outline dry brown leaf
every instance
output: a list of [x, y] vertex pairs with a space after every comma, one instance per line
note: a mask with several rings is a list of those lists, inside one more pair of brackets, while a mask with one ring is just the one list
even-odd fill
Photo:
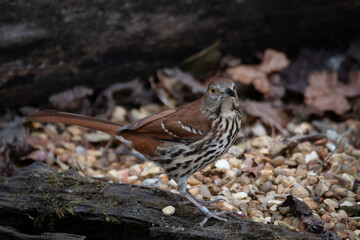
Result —
[[[227, 71], [228, 75], [234, 80], [246, 84], [253, 84], [254, 88], [258, 91], [262, 93], [267, 97], [277, 95], [280, 90], [278, 89], [272, 87], [274, 85], [268, 79], [267, 75], [273, 72], [278, 71], [288, 66], [290, 63], [285, 54], [271, 49], [265, 51], [263, 62], [259, 65], [242, 65], [232, 68], [228, 68]], [[276, 92], [272, 93], [274, 89]]]
[[47, 156], [47, 151], [45, 150], [36, 150], [32, 152], [28, 155], [21, 158], [21, 160], [31, 159], [37, 161], [45, 161]]
[[323, 111], [333, 111], [339, 115], [344, 113], [349, 110], [351, 107], [346, 97], [349, 93], [352, 97], [354, 93], [356, 95], [356, 90], [348, 92], [348, 88], [352, 87], [354, 84], [354, 89], [359, 84], [354, 82], [355, 77], [353, 77], [350, 85], [344, 85], [343, 83], [339, 83], [337, 77], [337, 72], [326, 73], [328, 72], [310, 73], [309, 80], [309, 86], [305, 90], [305, 103], [316, 107]]
[[249, 114], [249, 115], [257, 117], [260, 117], [262, 121], [263, 122], [269, 126], [273, 126], [279, 130], [282, 134], [287, 134], [287, 131], [281, 125], [282, 120], [278, 113], [271, 107], [270, 103], [266, 102], [260, 102], [250, 101], [248, 100], [240, 103], [243, 110]]
[[258, 67], [259, 71], [264, 72], [262, 73], [268, 74], [273, 72], [278, 71], [287, 67], [291, 64], [289, 60], [284, 53], [271, 49], [267, 49], [264, 54], [264, 56], [262, 62]]
[[87, 96], [89, 96], [93, 94], [93, 90], [87, 87], [83, 86], [78, 86], [71, 89], [62, 92], [57, 94], [51, 95], [49, 99], [50, 103], [56, 108], [63, 110], [70, 110], [81, 109]]

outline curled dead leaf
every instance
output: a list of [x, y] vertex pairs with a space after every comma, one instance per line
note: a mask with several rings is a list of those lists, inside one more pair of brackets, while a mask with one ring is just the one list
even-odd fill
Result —
[[346, 85], [338, 81], [337, 73], [333, 71], [329, 73], [325, 72], [311, 73], [309, 77], [309, 86], [305, 90], [305, 102], [307, 105], [311, 105], [323, 111], [333, 111], [337, 114], [340, 115], [350, 110], [351, 106], [346, 97], [349, 96], [355, 96], [360, 95], [360, 84], [358, 80], [358, 74], [352, 74], [350, 84]]

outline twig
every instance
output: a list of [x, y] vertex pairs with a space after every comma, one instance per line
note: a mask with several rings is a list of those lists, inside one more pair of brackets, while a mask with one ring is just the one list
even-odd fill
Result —
[[345, 131], [336, 145], [334, 149], [326, 158], [318, 167], [312, 170], [312, 172], [315, 172], [324, 166], [324, 165], [332, 156], [338, 149], [339, 146], [343, 139], [346, 134], [346, 133]]

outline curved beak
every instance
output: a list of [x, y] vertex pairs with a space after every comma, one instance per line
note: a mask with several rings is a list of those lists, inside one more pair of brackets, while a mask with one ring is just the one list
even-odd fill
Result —
[[226, 94], [227, 94], [232, 97], [235, 97], [235, 92], [230, 88], [228, 88], [225, 90]]

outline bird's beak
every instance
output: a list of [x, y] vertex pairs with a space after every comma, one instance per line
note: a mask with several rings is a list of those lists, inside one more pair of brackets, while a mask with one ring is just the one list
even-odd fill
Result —
[[229, 96], [234, 97], [235, 97], [235, 93], [231, 88], [227, 88], [225, 91]]

